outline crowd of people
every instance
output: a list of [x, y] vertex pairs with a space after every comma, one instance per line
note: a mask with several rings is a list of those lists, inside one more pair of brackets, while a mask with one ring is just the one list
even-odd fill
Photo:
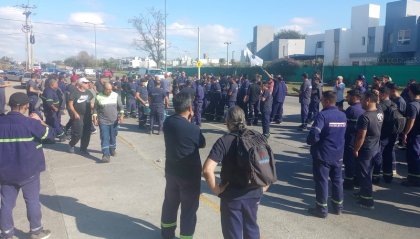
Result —
[[[261, 121], [263, 141], [267, 141], [270, 136], [270, 125], [283, 123], [283, 106], [289, 89], [281, 75], [274, 76], [267, 73], [269, 80], [263, 81], [261, 75], [256, 75], [249, 79], [247, 75], [237, 76], [217, 76], [204, 74], [199, 79], [189, 78], [182, 72], [161, 79], [157, 76], [125, 76], [112, 78], [98, 77], [95, 82], [74, 74], [69, 77], [70, 83], [65, 75], [50, 75], [46, 80], [34, 73], [26, 85], [26, 93], [14, 93], [9, 100], [11, 111], [5, 115], [5, 99], [0, 98], [0, 153], [9, 152], [11, 157], [1, 157], [0, 173], [2, 204], [0, 211], [0, 225], [3, 235], [13, 235], [12, 209], [20, 188], [28, 199], [28, 212], [33, 238], [43, 238], [51, 232], [42, 228], [40, 220], [39, 193], [39, 173], [45, 169], [45, 161], [42, 151], [42, 144], [68, 141], [68, 153], [75, 153], [75, 146], [80, 140], [80, 154], [89, 155], [88, 148], [91, 134], [99, 127], [102, 155], [101, 162], [108, 163], [116, 153], [116, 137], [119, 124], [127, 117], [138, 118], [138, 127], [153, 135], [157, 123], [157, 134], [164, 134], [166, 153], [165, 175], [166, 179], [165, 199], [162, 210], [162, 238], [174, 238], [178, 208], [181, 204], [181, 238], [192, 238], [195, 229], [202, 171], [211, 190], [221, 198], [222, 231], [225, 238], [259, 238], [259, 229], [256, 221], [258, 204], [263, 193], [269, 187], [237, 187], [228, 180], [229, 174], [236, 175], [235, 167], [237, 146], [233, 134], [246, 130], [247, 126], [256, 126]], [[335, 214], [341, 214], [343, 206], [343, 190], [353, 190], [360, 206], [370, 209], [374, 208], [372, 184], [391, 183], [396, 172], [395, 146], [405, 149], [409, 175], [402, 185], [420, 187], [420, 85], [412, 79], [400, 94], [398, 87], [389, 76], [373, 77], [373, 84], [369, 87], [364, 76], [360, 75], [347, 94], [343, 76], [338, 76], [330, 91], [325, 89], [319, 73], [314, 74], [312, 80], [305, 72], [300, 89], [293, 88], [298, 94], [301, 107], [301, 124], [298, 129], [304, 131], [309, 130], [306, 143], [311, 146], [310, 152], [313, 158], [313, 174], [315, 183], [316, 205], [308, 211], [314, 216], [325, 218], [328, 214], [328, 178], [332, 184], [332, 209]], [[202, 169], [199, 148], [205, 147], [206, 141], [200, 129], [203, 120], [225, 122], [230, 133], [220, 138], [213, 147]], [[220, 162], [224, 171], [220, 185], [216, 182], [214, 170]], [[37, 156], [30, 164], [22, 166], [16, 163], [16, 158], [23, 157], [21, 162], [27, 162], [31, 156]], [[169, 102], [171, 92], [175, 114], [168, 116]], [[61, 118], [64, 109], [69, 113], [69, 121], [64, 125]], [[0, 93], [8, 85], [0, 81]], [[342, 164], [345, 168], [343, 177]], [[345, 100], [349, 106], [345, 108]]]

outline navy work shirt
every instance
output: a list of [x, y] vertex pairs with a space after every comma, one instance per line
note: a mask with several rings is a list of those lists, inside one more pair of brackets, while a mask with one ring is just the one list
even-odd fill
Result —
[[155, 108], [163, 108], [164, 104], [164, 100], [166, 96], [166, 95], [163, 89], [161, 88], [155, 87], [149, 91], [150, 105], [152, 109]]
[[299, 98], [299, 103], [304, 104], [305, 104], [309, 105], [311, 97], [312, 90], [312, 86], [310, 81], [309, 79], [305, 79], [303, 83], [301, 84]]
[[165, 153], [166, 157], [165, 166], [165, 173], [183, 178], [184, 179], [193, 179], [200, 180], [201, 176], [201, 160], [199, 152], [199, 148], [205, 147], [206, 141], [199, 127], [191, 123], [183, 117], [177, 114], [175, 114], [167, 118], [164, 122], [163, 127], [165, 146]]
[[231, 82], [230, 87], [228, 91], [228, 94], [231, 94], [228, 96], [229, 98], [228, 100], [231, 102], [236, 102], [237, 99], [238, 87], [237, 83], [232, 83]]
[[42, 97], [43, 101], [44, 111], [46, 114], [50, 114], [54, 112], [55, 112], [52, 108], [51, 106], [53, 106], [57, 108], [58, 110], [60, 107], [60, 99], [57, 93], [58, 89], [56, 90], [52, 89], [51, 87], [47, 87], [43, 92]]
[[45, 160], [41, 142], [41, 140], [50, 139], [54, 139], [55, 135], [53, 130], [49, 130], [49, 128], [44, 126], [37, 120], [25, 116], [18, 112], [11, 111], [7, 115], [0, 117], [0, 183], [6, 183], [17, 184], [36, 175], [45, 170]]
[[420, 136], [420, 100], [414, 100], [408, 104], [407, 111], [407, 118], [410, 119], [415, 119], [415, 122], [413, 127], [409, 134], [408, 133], [408, 138], [414, 138]]
[[347, 119], [347, 124], [345, 136], [345, 143], [346, 147], [350, 147], [352, 149], [354, 148], [355, 140], [357, 132], [357, 124], [358, 118], [366, 111], [362, 108], [361, 103], [357, 103], [348, 107], [345, 112]]
[[326, 162], [336, 162], [343, 159], [345, 139], [346, 124], [347, 122], [346, 115], [342, 112], [335, 106], [331, 106], [323, 109], [317, 116], [312, 126], [307, 138], [307, 144], [312, 145], [310, 150], [311, 154], [314, 159]]

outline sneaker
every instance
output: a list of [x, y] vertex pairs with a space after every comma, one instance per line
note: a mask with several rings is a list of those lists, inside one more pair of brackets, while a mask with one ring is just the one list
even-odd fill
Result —
[[65, 142], [66, 141], [66, 137], [67, 136], [63, 135], [59, 137], [58, 142]]
[[327, 216], [328, 215], [320, 212], [315, 208], [309, 208], [308, 210], [309, 211], [307, 212], [313, 216], [320, 218], [326, 218]]
[[68, 152], [72, 154], [76, 153], [75, 152], [75, 147], [74, 146], [70, 146], [69, 144]]
[[338, 209], [333, 207], [331, 211], [331, 213], [335, 214], [336, 215], [341, 215], [342, 213], [342, 209]]
[[109, 163], [110, 161], [110, 155], [103, 155], [102, 158], [102, 162], [105, 163]]
[[263, 134], [263, 136], [267, 139], [269, 139], [271, 134], [269, 133], [267, 134]]
[[50, 230], [46, 230], [42, 229], [37, 232], [33, 233], [31, 233], [30, 238], [33, 239], [46, 239], [50, 237], [51, 236], [51, 232]]
[[364, 209], [373, 210], [375, 209], [374, 205], [368, 205], [364, 203], [363, 203], [360, 201], [357, 202], [357, 203], [360, 207]]
[[81, 149], [80, 152], [80, 154], [86, 156], [90, 156], [90, 154], [87, 149]]
[[90, 134], [96, 134], [97, 133], [97, 129], [96, 128], [90, 132], [92, 133]]
[[112, 156], [116, 156], [116, 150], [114, 149], [110, 149], [110, 155]]

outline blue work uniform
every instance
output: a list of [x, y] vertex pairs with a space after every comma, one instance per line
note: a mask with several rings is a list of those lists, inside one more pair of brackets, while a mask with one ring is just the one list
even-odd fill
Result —
[[358, 186], [357, 178], [356, 180], [355, 175], [355, 159], [353, 155], [353, 151], [357, 132], [357, 124], [358, 118], [366, 111], [362, 108], [361, 103], [357, 103], [348, 107], [345, 112], [347, 119], [347, 125], [345, 135], [345, 142], [344, 157], [343, 157], [345, 168], [344, 181], [343, 185], [344, 189], [353, 190], [354, 186]]
[[[6, 110], [5, 112], [6, 98], [5, 89], [4, 87], [0, 87], [0, 116], [4, 114], [5, 114]], [[3, 78], [0, 78], [0, 86], [4, 85], [5, 84]]]
[[[58, 138], [64, 136], [64, 131], [61, 125], [60, 99], [58, 93], [58, 89], [52, 89], [51, 87], [47, 87], [43, 92], [42, 97], [43, 101], [44, 113], [46, 119], [46, 123], [50, 126], [52, 130], [54, 130]], [[52, 107], [53, 105], [59, 111], [54, 111]]]
[[250, 124], [256, 125], [258, 124], [258, 120], [260, 109], [260, 101], [261, 89], [259, 84], [255, 82], [249, 86], [247, 94], [248, 98], [248, 113], [249, 113], [247, 121], [248, 125], [252, 125]]
[[54, 132], [47, 127], [43, 126], [40, 121], [26, 117], [18, 112], [9, 112], [7, 115], [0, 117], [0, 175], [1, 191], [0, 228], [2, 232], [8, 238], [12, 238], [14, 233], [13, 212], [19, 191], [22, 189], [25, 200], [30, 228], [31, 233], [35, 233], [42, 230], [41, 217], [42, 217], [39, 199], [40, 187], [40, 173], [46, 169], [45, 160], [43, 151], [41, 141], [48, 139], [53, 140], [55, 136]]
[[229, 87], [227, 99], [228, 99], [228, 108], [230, 108], [234, 106], [236, 106], [237, 100], [238, 88], [239, 90], [237, 83], [231, 83]]
[[163, 89], [155, 87], [155, 88], [149, 91], [149, 102], [151, 110], [150, 117], [150, 132], [153, 133], [153, 130], [155, 121], [158, 121], [159, 131], [158, 130], [159, 134], [161, 132], [163, 128], [164, 112], [164, 100], [166, 96], [166, 95]]
[[30, 92], [29, 90], [32, 86], [32, 88], [37, 90], [39, 89], [37, 83], [32, 79], [30, 79], [27, 83], [27, 89], [26, 87], [27, 94], [29, 98], [29, 114], [34, 113], [38, 114], [41, 118], [41, 112], [39, 108], [37, 102], [38, 104], [39, 97], [37, 93]]
[[225, 106], [227, 105], [228, 97], [228, 92], [230, 85], [228, 81], [224, 76], [220, 81], [221, 93], [221, 100], [220, 100], [216, 110], [217, 120], [219, 120], [224, 116]]
[[270, 119], [273, 101], [273, 97], [269, 90], [265, 90], [262, 94], [260, 102], [260, 106], [262, 118], [262, 127], [263, 133], [266, 137], [270, 135]]
[[126, 103], [126, 116], [130, 115], [133, 117], [137, 116], [136, 115], [136, 109], [137, 107], [135, 97], [137, 86], [137, 84], [133, 82], [129, 82], [127, 86]]
[[[151, 109], [150, 108], [140, 102], [139, 101], [138, 108], [139, 126], [141, 128], [145, 126], [147, 122], [147, 116], [150, 112], [147, 111]], [[137, 93], [139, 93], [140, 97], [143, 101], [148, 102], [148, 91], [146, 86], [139, 86], [137, 89]]]
[[307, 123], [313, 122], [316, 117], [316, 116], [319, 112], [319, 108], [322, 92], [321, 85], [318, 83], [313, 83], [312, 85], [311, 98], [309, 106], [309, 111], [307, 121]]
[[210, 120], [211, 119], [216, 119], [217, 113], [217, 108], [220, 103], [220, 102], [222, 99], [221, 86], [218, 81], [216, 81], [211, 84], [210, 94], [211, 96], [209, 108], [209, 113], [211, 116]]
[[244, 102], [244, 97], [246, 96], [248, 89], [250, 85], [250, 83], [248, 79], [243, 79], [245, 80], [242, 80], [241, 84], [240, 84], [237, 96], [237, 103], [239, 107], [241, 107], [244, 112], [247, 117], [248, 115], [248, 108], [246, 102]]
[[328, 196], [328, 178], [330, 178], [332, 185], [332, 195], [331, 199], [334, 211], [341, 211], [343, 206], [343, 183], [341, 170], [342, 166], [345, 140], [346, 123], [347, 123], [346, 115], [335, 106], [331, 106], [323, 109], [317, 116], [312, 126], [307, 138], [307, 143], [311, 146], [310, 150], [313, 160], [313, 175], [315, 183], [316, 199], [316, 208], [319, 213], [326, 215], [328, 212], [327, 202]]
[[204, 96], [204, 90], [203, 86], [198, 82], [200, 81], [196, 81], [194, 85], [195, 85], [194, 90], [195, 88], [195, 95], [193, 104], [194, 112], [193, 123], [194, 123], [199, 126], [201, 126], [201, 116], [203, 108]]
[[300, 87], [299, 102], [301, 105], [301, 122], [303, 127], [306, 127], [307, 123], [308, 116], [309, 110], [309, 106], [311, 99], [312, 87], [311, 83], [309, 79], [305, 79], [303, 83], [302, 83]]
[[273, 121], [277, 123], [281, 123], [282, 122], [283, 114], [283, 106], [287, 92], [287, 87], [284, 81], [282, 80], [276, 80], [275, 82], [274, 80], [273, 97], [273, 104], [271, 116], [271, 121]]
[[407, 119], [415, 119], [414, 125], [407, 137], [407, 146], [406, 157], [407, 161], [408, 175], [407, 180], [413, 183], [418, 186], [420, 186], [420, 100], [414, 100], [408, 104], [407, 111]]

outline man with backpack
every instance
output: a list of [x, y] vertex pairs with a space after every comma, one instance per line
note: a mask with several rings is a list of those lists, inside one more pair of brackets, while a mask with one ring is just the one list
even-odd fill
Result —
[[378, 108], [383, 111], [384, 116], [384, 120], [381, 131], [380, 144], [380, 149], [378, 153], [374, 159], [374, 168], [372, 182], [377, 185], [380, 181], [381, 173], [381, 168], [383, 172], [383, 178], [386, 183], [391, 183], [393, 178], [393, 173], [396, 172], [396, 159], [394, 147], [396, 141], [398, 136], [404, 128], [405, 124], [405, 119], [398, 110], [397, 105], [390, 100], [390, 92], [389, 88], [385, 87], [381, 87], [379, 90], [379, 94], [380, 102]]
[[[208, 185], [214, 194], [218, 195], [221, 199], [220, 203], [221, 215], [222, 232], [225, 239], [235, 239], [239, 238], [256, 239], [260, 238], [259, 227], [257, 223], [257, 212], [259, 203], [263, 192], [267, 190], [270, 184], [277, 180], [274, 157], [270, 147], [267, 142], [264, 136], [255, 131], [246, 129], [246, 121], [244, 112], [240, 107], [235, 106], [228, 109], [226, 116], [226, 121], [227, 127], [230, 133], [219, 138], [213, 146], [208, 157], [203, 166], [203, 173]], [[221, 175], [221, 183], [217, 184], [214, 172], [219, 162], [222, 164]]]
[[343, 207], [343, 189], [342, 168], [346, 127], [347, 118], [345, 114], [336, 107], [336, 94], [330, 90], [322, 93], [321, 101], [323, 109], [316, 117], [307, 138], [307, 144], [311, 146], [310, 150], [313, 160], [313, 175], [315, 183], [316, 200], [316, 204], [315, 208], [311, 208], [307, 211], [316, 217], [323, 218], [327, 217], [328, 213], [328, 208], [327, 204], [328, 196], [328, 180], [330, 177], [332, 184], [332, 196], [331, 198], [333, 213], [340, 215]]

